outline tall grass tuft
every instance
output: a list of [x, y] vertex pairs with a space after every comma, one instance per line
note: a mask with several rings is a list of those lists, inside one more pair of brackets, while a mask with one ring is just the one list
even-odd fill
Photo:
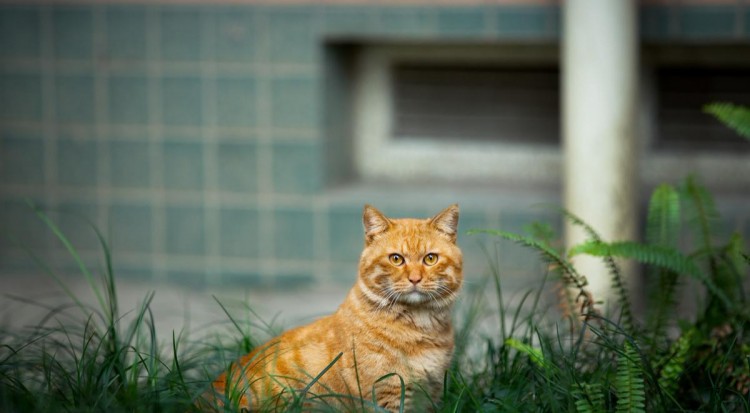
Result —
[[126, 317], [120, 312], [110, 250], [100, 232], [92, 227], [98, 238], [104, 255], [104, 267], [98, 280], [89, 270], [73, 245], [56, 224], [41, 210], [34, 208], [37, 215], [69, 253], [96, 298], [96, 306], [88, 306], [68, 288], [62, 278], [48, 266], [44, 268], [47, 274], [59, 283], [70, 299], [71, 304], [49, 308], [44, 302], [29, 302], [45, 310], [46, 314], [36, 326], [22, 330], [3, 331], [0, 352], [0, 410], [8, 412], [27, 412], [65, 411], [86, 412], [115, 411], [186, 411], [195, 390], [199, 363], [195, 355], [184, 353], [182, 338], [176, 334], [167, 346], [159, 342], [150, 305], [154, 296], [153, 292], [146, 294], [140, 306]]

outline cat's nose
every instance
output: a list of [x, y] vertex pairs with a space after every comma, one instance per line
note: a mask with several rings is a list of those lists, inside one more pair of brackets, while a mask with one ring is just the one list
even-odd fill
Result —
[[408, 278], [410, 282], [414, 285], [417, 285], [420, 281], [421, 283], [422, 278], [421, 274], [417, 273], [411, 273]]

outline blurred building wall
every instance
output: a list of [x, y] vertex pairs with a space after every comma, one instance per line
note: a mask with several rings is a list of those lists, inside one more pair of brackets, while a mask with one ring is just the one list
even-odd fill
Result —
[[[518, 232], [535, 220], [549, 221], [559, 231], [561, 219], [554, 213], [531, 205], [560, 202], [560, 180], [545, 186], [483, 182], [449, 182], [439, 179], [368, 181], [350, 167], [351, 150], [330, 136], [348, 134], [337, 130], [337, 113], [330, 113], [330, 102], [348, 86], [336, 85], [337, 73], [327, 59], [347, 46], [385, 41], [557, 44], [560, 31], [560, 7], [556, 1], [516, 1], [486, 2], [376, 2], [352, 1], [329, 4], [302, 2], [150, 3], [77, 2], [73, 4], [0, 4], [0, 209], [3, 236], [0, 248], [0, 276], [39, 271], [26, 252], [28, 248], [56, 267], [72, 266], [69, 256], [24, 203], [25, 198], [46, 210], [94, 268], [102, 260], [98, 242], [87, 221], [100, 229], [112, 248], [116, 274], [123, 278], [177, 282], [197, 286], [298, 287], [320, 282], [351, 284], [362, 243], [361, 210], [369, 202], [392, 216], [428, 216], [457, 201], [461, 206], [461, 230], [492, 227]], [[641, 39], [663, 42], [701, 41], [750, 42], [750, 9], [740, 1], [672, 2], [646, 2], [640, 9]], [[501, 273], [520, 284], [543, 272], [532, 252], [477, 236], [460, 235], [469, 277], [477, 278], [488, 265], [482, 246], [500, 255]], [[750, 234], [749, 209], [729, 203], [728, 225]]]

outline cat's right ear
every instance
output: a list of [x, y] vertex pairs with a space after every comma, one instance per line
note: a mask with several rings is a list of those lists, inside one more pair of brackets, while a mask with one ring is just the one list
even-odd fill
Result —
[[364, 206], [363, 217], [363, 221], [365, 232], [365, 238], [366, 244], [369, 244], [376, 236], [385, 232], [390, 227], [391, 223], [382, 213], [371, 205], [368, 204]]
[[446, 235], [451, 241], [455, 243], [457, 234], [459, 214], [459, 208], [457, 204], [453, 204], [439, 213], [437, 215], [430, 219], [430, 223], [440, 232]]

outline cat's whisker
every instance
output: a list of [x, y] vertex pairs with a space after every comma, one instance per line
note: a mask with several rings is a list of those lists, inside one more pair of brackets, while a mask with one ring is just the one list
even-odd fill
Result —
[[391, 292], [385, 287], [383, 288], [382, 288], [378, 291], [378, 295], [382, 297], [383, 299], [378, 302], [377, 310], [379, 311], [383, 309], [390, 304], [389, 299]]
[[399, 293], [396, 291], [394, 291], [394, 294], [393, 299], [392, 299], [388, 308], [388, 311], [392, 311], [393, 308], [397, 300], [398, 301], [400, 298], [400, 293]]
[[386, 309], [386, 307], [390, 310], [395, 302], [398, 298], [398, 292], [393, 290], [390, 290], [388, 295], [384, 303], [383, 309]]
[[445, 285], [440, 285], [439, 288], [441, 292], [444, 292], [450, 295], [454, 295], [453, 296], [457, 295], [457, 291]]
[[436, 287], [438, 293], [447, 295], [448, 296], [452, 296], [457, 294], [453, 291], [453, 290], [446, 286], [441, 284], [436, 285]]
[[398, 301], [399, 302], [400, 302], [403, 294], [401, 292], [397, 292], [397, 296], [396, 297], [393, 301], [389, 309], [391, 312]]
[[401, 297], [401, 292], [388, 287], [384, 287], [381, 291], [382, 296], [382, 293], [386, 293], [383, 300], [380, 304], [382, 304], [378, 307], [378, 311], [385, 310], [390, 312], [400, 299]]
[[451, 301], [450, 299], [446, 299], [446, 297], [441, 297], [439, 296], [437, 291], [433, 291], [429, 294], [432, 299], [431, 303], [430, 303], [433, 308], [436, 308], [441, 309], [450, 305]]
[[447, 287], [443, 286], [437, 286], [437, 292], [441, 293], [442, 297], [436, 300], [435, 301], [435, 305], [439, 308], [448, 307], [454, 302], [457, 297], [457, 293], [455, 291], [451, 290]]
[[438, 302], [439, 298], [438, 296], [437, 298], [437, 293], [434, 291], [428, 291], [428, 295], [433, 302]]

